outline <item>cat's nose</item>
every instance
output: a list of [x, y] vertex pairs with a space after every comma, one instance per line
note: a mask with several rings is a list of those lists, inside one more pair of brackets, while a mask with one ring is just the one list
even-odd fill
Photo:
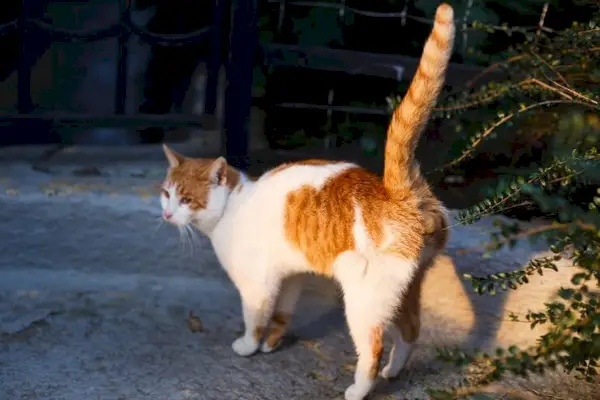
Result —
[[162, 214], [164, 219], [168, 220], [174, 215], [171, 212], [164, 210]]

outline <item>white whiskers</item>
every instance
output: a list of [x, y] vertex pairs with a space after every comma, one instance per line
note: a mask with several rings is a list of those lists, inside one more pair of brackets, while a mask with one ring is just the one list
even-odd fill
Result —
[[193, 258], [197, 249], [198, 238], [191, 225], [186, 225], [182, 226], [177, 226], [180, 234], [180, 245], [185, 255]]
[[157, 217], [157, 224], [152, 232], [152, 236], [154, 236], [163, 225], [164, 223], [164, 221], [162, 217]]

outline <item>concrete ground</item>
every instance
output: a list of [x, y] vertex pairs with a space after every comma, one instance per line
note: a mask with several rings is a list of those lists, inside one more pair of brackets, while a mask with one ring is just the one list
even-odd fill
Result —
[[[75, 147], [41, 165], [33, 165], [44, 149], [3, 149], [0, 158], [0, 399], [80, 400], [85, 399], [215, 399], [339, 399], [352, 380], [353, 348], [346, 329], [338, 294], [333, 283], [315, 278], [306, 290], [284, 349], [271, 354], [240, 358], [229, 347], [242, 330], [238, 293], [220, 268], [208, 241], [199, 234], [182, 240], [174, 228], [159, 224], [160, 207], [156, 189], [163, 176], [165, 164], [158, 146], [142, 150], [90, 150]], [[491, 297], [475, 295], [459, 276], [465, 272], [480, 274], [515, 269], [544, 250], [526, 245], [484, 259], [478, 250], [461, 255], [460, 249], [476, 247], [489, 237], [491, 218], [469, 227], [454, 226], [448, 252], [427, 275], [423, 296], [423, 331], [408, 367], [395, 382], [379, 381], [372, 399], [403, 399], [426, 398], [425, 388], [454, 386], [464, 378], [465, 372], [435, 361], [435, 346], [487, 347], [532, 344], [542, 330], [532, 331], [522, 317], [528, 309], [540, 309], [560, 285], [567, 285], [574, 269], [565, 267], [560, 272], [532, 278], [529, 288]], [[505, 396], [512, 389], [514, 398], [592, 399], [594, 389], [558, 373], [523, 384], [513, 380], [495, 391]], [[202, 318], [204, 332], [190, 332], [186, 322], [189, 311]], [[520, 321], [510, 321], [510, 312], [522, 316]]]

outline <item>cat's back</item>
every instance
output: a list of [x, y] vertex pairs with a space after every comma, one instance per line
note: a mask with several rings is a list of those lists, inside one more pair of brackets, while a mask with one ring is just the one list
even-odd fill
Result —
[[265, 173], [253, 183], [253, 187], [244, 198], [242, 207], [250, 212], [261, 211], [261, 215], [271, 214], [278, 215], [283, 211], [284, 204], [290, 194], [309, 187], [315, 190], [319, 191], [328, 183], [344, 172], [359, 167], [354, 163], [319, 160], [305, 160], [298, 162], [281, 164]]
[[[257, 180], [240, 210], [237, 221], [236, 233], [244, 232], [244, 237], [261, 237], [273, 254], [287, 253], [287, 249], [303, 254], [312, 269], [329, 275], [332, 262], [340, 254], [346, 251], [355, 250], [365, 254], [387, 246], [400, 236], [410, 243], [412, 236], [417, 235], [421, 222], [415, 206], [408, 198], [399, 200], [387, 191], [379, 177], [353, 163], [309, 160], [300, 163], [284, 164], [266, 173]], [[263, 244], [254, 242], [252, 248], [260, 248]]]
[[234, 210], [227, 213], [228, 225], [235, 224], [238, 231], [245, 226], [256, 228], [260, 227], [259, 231], [266, 231], [282, 225], [285, 212], [290, 196], [308, 188], [320, 193], [324, 187], [346, 171], [359, 168], [356, 164], [345, 162], [340, 162], [321, 160], [305, 160], [298, 162], [281, 164], [265, 173], [247, 187], [244, 187], [236, 197]]
[[318, 189], [336, 176], [345, 171], [354, 168], [359, 168], [356, 164], [345, 162], [339, 162], [327, 160], [310, 159], [297, 162], [282, 164], [268, 171], [260, 177], [257, 183], [268, 191], [280, 191], [286, 193], [306, 186], [310, 186]]

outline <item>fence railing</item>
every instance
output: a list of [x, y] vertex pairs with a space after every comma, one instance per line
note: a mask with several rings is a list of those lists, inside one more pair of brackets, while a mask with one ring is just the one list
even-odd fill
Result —
[[[214, 114], [216, 108], [217, 76], [221, 64], [221, 28], [226, 1], [218, 0], [213, 3], [213, 25], [191, 33], [181, 35], [175, 34], [158, 34], [150, 32], [134, 23], [131, 17], [132, 9], [130, 0], [117, 0], [120, 4], [120, 17], [117, 23], [106, 28], [85, 31], [64, 29], [52, 25], [38, 18], [32, 17], [34, 8], [38, 2], [34, 0], [23, 0], [22, 15], [17, 19], [0, 26], [0, 36], [5, 36], [16, 30], [20, 31], [21, 49], [18, 70], [18, 114], [0, 116], [0, 121], [6, 122], [13, 120], [33, 118], [40, 119], [48, 119], [58, 123], [66, 122], [84, 124], [99, 125], [105, 123], [109, 126], [122, 123], [142, 123], [156, 124], [173, 123], [177, 125], [199, 125], [198, 118], [178, 116], [172, 121], [160, 117], [142, 114], [124, 116], [127, 80], [128, 39], [132, 33], [148, 44], [162, 46], [183, 46], [208, 40], [212, 40], [212, 50], [208, 62], [208, 71], [205, 110], [208, 114]], [[116, 88], [114, 102], [114, 116], [98, 116], [63, 113], [30, 114], [35, 109], [31, 99], [31, 72], [34, 65], [27, 52], [31, 44], [41, 37], [49, 38], [53, 42], [74, 43], [93, 42], [110, 38], [118, 38], [117, 70]]]
[[[19, 32], [21, 50], [17, 70], [17, 113], [0, 115], [0, 124], [5, 125], [29, 121], [47, 121], [59, 126], [128, 127], [154, 126], [175, 127], [203, 127], [203, 120], [196, 115], [174, 114], [125, 114], [128, 60], [128, 39], [134, 34], [143, 41], [154, 46], [184, 46], [209, 40], [211, 49], [207, 62], [207, 75], [205, 91], [205, 114], [214, 116], [217, 104], [218, 75], [223, 62], [222, 38], [225, 13], [227, 6], [227, 0], [212, 0], [212, 25], [188, 34], [159, 34], [151, 32], [132, 21], [132, 0], [116, 0], [120, 6], [119, 22], [106, 28], [85, 31], [64, 29], [50, 24], [38, 18], [40, 0], [23, 0], [21, 17], [0, 26], [0, 37]], [[42, 39], [54, 42], [73, 43], [92, 42], [117, 37], [118, 47], [116, 66], [116, 88], [114, 98], [114, 115], [97, 115], [63, 112], [37, 112], [31, 96], [31, 77], [36, 61], [29, 53], [31, 46]], [[227, 138], [225, 146], [232, 163], [243, 162], [246, 155], [245, 122], [248, 118], [249, 106], [244, 98], [250, 98], [251, 77], [246, 76], [252, 71], [252, 56], [255, 50], [251, 40], [244, 45], [244, 40], [252, 37], [252, 33], [256, 26], [255, 16], [256, 6], [254, 0], [234, 0], [232, 5], [234, 22], [237, 26], [232, 27], [231, 47], [232, 53], [227, 72], [230, 83], [226, 93], [230, 103], [226, 106], [227, 119], [224, 127]]]
[[[143, 27], [135, 24], [132, 19], [131, 0], [117, 0], [120, 4], [120, 17], [117, 23], [106, 28], [85, 31], [64, 29], [52, 25], [38, 18], [31, 17], [33, 8], [38, 2], [34, 0], [23, 0], [22, 16], [17, 19], [0, 26], [0, 36], [5, 36], [16, 30], [20, 31], [21, 46], [22, 50], [18, 68], [18, 115], [0, 115], [0, 121], [29, 118], [50, 119], [58, 123], [65, 119], [73, 122], [97, 125], [106, 117], [64, 113], [53, 113], [29, 115], [34, 109], [31, 97], [31, 72], [34, 65], [27, 55], [27, 51], [32, 43], [42, 37], [48, 38], [53, 42], [74, 43], [93, 42], [110, 38], [118, 38], [118, 47], [116, 71], [116, 88], [114, 102], [114, 111], [116, 115], [105, 121], [110, 127], [120, 120], [130, 123], [142, 122], [151, 124], [170, 123], [159, 116], [143, 114], [120, 116], [125, 113], [125, 103], [127, 82], [128, 40], [131, 34], [137, 35], [143, 41], [151, 45], [166, 46], [182, 46], [203, 41], [212, 41], [212, 48], [208, 63], [208, 71], [205, 106], [205, 111], [209, 114], [214, 114], [216, 107], [217, 75], [221, 64], [221, 27], [224, 15], [225, 1], [215, 0], [213, 7], [213, 25], [187, 34], [158, 34], [150, 32]], [[177, 125], [199, 125], [198, 118], [178, 116], [172, 121]]]
[[[342, 72], [352, 75], [363, 75], [382, 78], [410, 80], [416, 71], [419, 62], [418, 58], [400, 55], [375, 53], [337, 49], [321, 46], [310, 47], [277, 43], [261, 43], [265, 66], [286, 67], [292, 66], [323, 71]], [[372, 18], [397, 19], [402, 26], [409, 20], [425, 24], [432, 25], [434, 20], [408, 14], [408, 0], [395, 12], [387, 12], [371, 11], [348, 6], [346, 0], [330, 1], [280, 0], [265, 0], [265, 3], [278, 8], [277, 31], [281, 33], [284, 22], [294, 8], [319, 8], [336, 10], [341, 18], [351, 13]], [[478, 75], [478, 83], [483, 83], [504, 77], [503, 71], [498, 70], [492, 71], [484, 76], [480, 75], [484, 68], [477, 66], [450, 62], [445, 84], [452, 86], [462, 86]], [[356, 114], [384, 115], [390, 113], [386, 108], [352, 107], [331, 104], [333, 88], [332, 87], [327, 104], [305, 104], [285, 102], [277, 104], [277, 106], [287, 108], [307, 109]], [[462, 52], [466, 51], [470, 32], [481, 29], [473, 26], [474, 21], [470, 17], [473, 6], [473, 0], [465, 0], [464, 14], [455, 16], [455, 23], [457, 27], [458, 45]], [[510, 36], [516, 33], [527, 34], [553, 31], [543, 24], [549, 7], [546, 2], [541, 11], [539, 23], [533, 26], [521, 26], [513, 27], [506, 25], [487, 27]]]

